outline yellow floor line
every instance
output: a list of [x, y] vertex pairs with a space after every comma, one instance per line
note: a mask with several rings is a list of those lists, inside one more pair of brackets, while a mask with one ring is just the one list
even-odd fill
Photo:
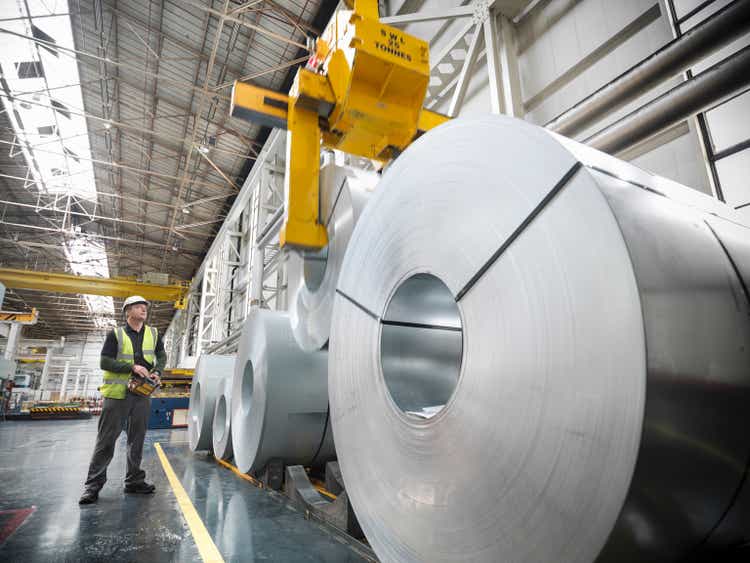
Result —
[[[255, 479], [251, 476], [240, 472], [239, 469], [230, 463], [218, 457], [214, 456], [214, 459], [222, 466], [230, 470], [238, 476], [259, 488], [264, 488], [263, 483]], [[311, 479], [311, 482], [316, 489], [323, 495], [334, 501], [338, 497], [331, 493], [324, 488], [318, 480]]]
[[155, 447], [156, 451], [183, 514], [188, 524], [202, 559], [206, 563], [224, 563], [224, 559], [217, 548], [194, 507], [188, 495], [180, 482], [164, 452], [160, 444], [156, 442]]
[[247, 474], [240, 472], [237, 467], [215, 456], [214, 458], [219, 464], [235, 473], [239, 477], [251, 483], [255, 486], [262, 489], [264, 486], [262, 482], [257, 480], [251, 476]]

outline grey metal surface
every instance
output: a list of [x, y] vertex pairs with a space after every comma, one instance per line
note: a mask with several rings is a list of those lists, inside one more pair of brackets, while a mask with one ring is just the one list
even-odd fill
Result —
[[233, 373], [226, 377], [223, 382], [217, 397], [212, 425], [212, 442], [214, 455], [220, 459], [226, 460], [231, 458], [233, 454], [231, 431], [231, 404], [232, 396], [231, 392], [232, 388]]
[[645, 93], [659, 84], [688, 69], [713, 52], [731, 43], [750, 30], [750, 0], [737, 0], [692, 28], [683, 35], [624, 73], [546, 125], [550, 130], [563, 135], [572, 136]]
[[322, 169], [320, 178], [321, 194], [321, 219], [327, 227], [329, 244], [323, 251], [315, 254], [294, 252], [289, 259], [299, 262], [297, 267], [301, 275], [296, 287], [294, 300], [290, 302], [289, 312], [292, 329], [300, 346], [307, 351], [319, 350], [328, 343], [334, 294], [339, 273], [350, 237], [355, 225], [379, 179], [375, 172], [368, 172], [340, 166], [330, 163]]
[[601, 131], [586, 139], [585, 143], [599, 150], [614, 154], [624, 150], [700, 112], [717, 106], [746, 90], [750, 84], [750, 45], [733, 54], [692, 78], [670, 90], [644, 106], [632, 112]]
[[334, 457], [333, 439], [328, 422], [327, 367], [327, 351], [306, 352], [300, 349], [292, 333], [288, 315], [284, 313], [258, 309], [254, 309], [249, 315], [244, 327], [237, 356], [232, 389], [232, 431], [234, 455], [237, 467], [244, 472], [262, 470], [271, 458], [280, 458], [288, 465], [322, 464]]
[[212, 445], [212, 427], [216, 401], [226, 379], [233, 375], [235, 356], [207, 355], [205, 354], [199, 357], [194, 374], [189, 405], [188, 418], [188, 440], [192, 451], [211, 449]]
[[720, 241], [725, 250], [731, 259], [733, 265], [737, 271], [738, 275], [743, 279], [745, 289], [750, 288], [750, 245], [747, 244], [750, 239], [750, 226], [742, 225], [717, 217], [706, 217], [706, 222]]
[[416, 324], [461, 330], [461, 320], [453, 296], [445, 285], [437, 278], [428, 274], [421, 273], [414, 275], [403, 281], [396, 290], [390, 300], [383, 315], [382, 321], [395, 324]]
[[427, 420], [405, 414], [393, 405], [378, 358], [382, 321], [390, 295], [401, 282], [419, 271], [435, 275], [456, 296], [577, 162], [543, 130], [516, 120], [497, 117], [454, 121], [436, 128], [409, 147], [386, 173], [353, 234], [340, 278], [337, 295], [329, 349], [329, 388], [331, 416], [340, 467], [359, 522], [379, 558], [385, 561], [455, 561], [574, 562], [592, 561], [603, 546], [625, 498], [635, 462], [640, 434], [645, 383], [645, 349], [637, 289], [620, 230], [592, 179], [580, 173], [458, 303], [463, 325], [463, 355], [458, 385], [442, 411]]
[[[715, 215], [736, 222], [735, 211], [694, 191], [523, 122], [500, 117], [459, 120], [437, 128], [412, 145], [389, 169], [353, 234], [340, 277], [329, 349], [331, 418], [341, 468], [353, 506], [371, 545], [383, 561], [472, 561], [557, 562], [682, 561], [688, 555], [719, 561], [729, 546], [748, 540], [745, 479], [750, 448], [748, 394], [750, 383], [750, 307], [731, 261], [704, 220]], [[426, 271], [442, 280], [457, 299], [463, 327], [463, 355], [458, 383], [444, 409], [428, 421], [404, 413], [394, 405], [378, 354], [388, 299], [403, 280]], [[739, 236], [732, 243], [746, 252], [750, 239]], [[430, 356], [412, 345], [403, 355]], [[480, 271], [481, 275], [466, 292], [467, 281]]]
[[[591, 172], [610, 204], [625, 237], [640, 292], [648, 354], [648, 371], [643, 435], [633, 481], [621, 515], [599, 560], [603, 562], [648, 561], [680, 561], [706, 540], [731, 507], [746, 470], [750, 448], [750, 435], [744, 430], [750, 421], [747, 407], [750, 398], [750, 304], [722, 247], [704, 221], [706, 215], [698, 210], [690, 210], [663, 197], [597, 172]], [[744, 241], [745, 250], [750, 252], [750, 236]], [[743, 531], [750, 540], [750, 528]]]

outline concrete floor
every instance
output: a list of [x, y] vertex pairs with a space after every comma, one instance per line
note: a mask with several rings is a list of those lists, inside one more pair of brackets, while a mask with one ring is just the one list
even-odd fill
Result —
[[125, 470], [125, 434], [121, 437], [108, 472], [108, 482], [102, 490], [98, 504], [80, 507], [78, 503], [95, 439], [97, 417], [90, 420], [0, 422], [0, 560], [30, 562], [105, 561], [201, 561], [198, 550], [154, 449], [154, 443], [159, 442], [225, 561], [333, 562], [354, 562], [367, 561], [323, 527], [306, 519], [279, 495], [257, 489], [204, 455], [193, 454], [188, 450], [186, 430], [166, 430], [148, 431], [142, 466], [147, 473], [147, 481], [156, 484], [157, 492], [152, 496], [124, 495], [122, 489]]

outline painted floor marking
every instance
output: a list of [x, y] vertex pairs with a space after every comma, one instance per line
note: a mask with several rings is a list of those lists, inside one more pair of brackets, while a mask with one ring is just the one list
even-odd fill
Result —
[[183, 514], [188, 524], [203, 561], [206, 563], [224, 563], [224, 559], [212, 539], [185, 490], [179, 480], [159, 443], [154, 444], [155, 449]]

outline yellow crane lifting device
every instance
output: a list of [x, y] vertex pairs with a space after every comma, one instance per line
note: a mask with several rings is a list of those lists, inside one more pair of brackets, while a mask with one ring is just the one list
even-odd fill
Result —
[[125, 278], [108, 278], [60, 273], [4, 268], [0, 268], [0, 281], [9, 288], [38, 290], [65, 293], [100, 295], [124, 298], [133, 295], [140, 295], [149, 300], [158, 301], [172, 301], [177, 309], [184, 309], [186, 297], [190, 285], [184, 282], [166, 285], [139, 282], [135, 279]]
[[233, 116], [288, 130], [285, 189], [285, 220], [280, 233], [280, 244], [318, 250], [328, 244], [326, 229], [319, 216], [320, 145], [382, 162], [395, 158], [420, 134], [446, 121], [448, 117], [423, 109], [430, 74], [428, 42], [379, 22], [377, 0], [344, 0], [348, 9], [338, 11], [316, 42], [314, 51], [305, 67], [299, 69], [288, 95], [236, 81], [233, 88], [230, 112]]

